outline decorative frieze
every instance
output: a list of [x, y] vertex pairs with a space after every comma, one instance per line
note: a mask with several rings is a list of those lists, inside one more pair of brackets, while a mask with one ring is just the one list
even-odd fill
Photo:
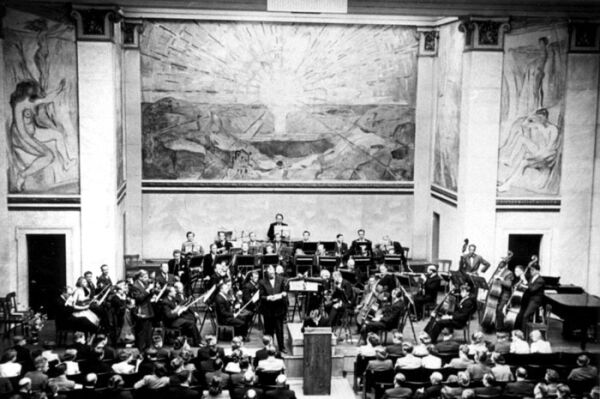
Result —
[[432, 57], [437, 56], [438, 49], [439, 35], [439, 31], [434, 28], [418, 28], [419, 38], [419, 56], [428, 56]]
[[122, 10], [116, 6], [91, 6], [73, 5], [71, 15], [76, 24], [77, 40], [84, 41], [111, 41], [115, 39], [115, 24], [119, 23], [122, 19]]
[[504, 35], [510, 31], [510, 26], [508, 18], [489, 18], [467, 17], [462, 19], [458, 29], [465, 34], [465, 51], [502, 51], [504, 44]]
[[569, 51], [572, 52], [591, 53], [600, 51], [600, 24], [596, 22], [584, 22], [572, 21], [569, 25], [570, 40], [569, 41]]
[[122, 30], [123, 46], [126, 48], [139, 48], [139, 38], [143, 31], [143, 21], [139, 20], [125, 19], [121, 25]]

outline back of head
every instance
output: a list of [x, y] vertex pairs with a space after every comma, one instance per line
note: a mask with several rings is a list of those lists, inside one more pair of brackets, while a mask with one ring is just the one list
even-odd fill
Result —
[[110, 378], [108, 382], [108, 387], [111, 389], [116, 389], [120, 388], [124, 386], [124, 381], [120, 374], [116, 374], [111, 377]]
[[372, 346], [377, 346], [381, 343], [380, 342], [378, 335], [372, 333], [368, 335], [367, 339], [368, 343]]
[[460, 372], [459, 372], [457, 376], [458, 378], [458, 384], [463, 387], [468, 387], [470, 384], [470, 375], [468, 372], [462, 371]]
[[85, 386], [90, 387], [95, 387], [95, 386], [97, 382], [97, 375], [94, 373], [88, 373], [85, 378]]
[[515, 375], [517, 378], [526, 379], [528, 375], [527, 372], [527, 370], [523, 367], [518, 367], [516, 370]]
[[398, 386], [402, 385], [406, 380], [406, 378], [404, 374], [402, 373], [396, 373], [394, 379], [394, 383]]
[[404, 342], [403, 345], [403, 350], [408, 354], [412, 354], [414, 348], [411, 342]]
[[577, 365], [581, 366], [579, 367], [584, 367], [589, 365], [590, 361], [590, 358], [585, 354], [581, 354], [583, 355], [578, 356], [577, 361]]
[[430, 376], [430, 382], [435, 385], [435, 384], [439, 384], [442, 382], [443, 378], [442, 374], [441, 373], [436, 371], [437, 372], [433, 372]]
[[26, 377], [19, 379], [18, 384], [19, 389], [30, 389], [31, 387], [32, 381], [30, 378]]
[[485, 375], [484, 373], [483, 380], [484, 384], [490, 385], [491, 386], [495, 384], [496, 380], [496, 379], [492, 373], [486, 373]]
[[276, 385], [281, 386], [285, 386], [287, 382], [287, 378], [285, 374], [281, 374], [276, 377]]
[[158, 362], [154, 365], [153, 370], [154, 375], [155, 375], [160, 378], [168, 375], [168, 371], [164, 363], [160, 362]]
[[273, 339], [272, 338], [270, 335], [263, 335], [262, 340], [263, 345], [266, 347], [270, 345], [271, 345]]
[[277, 354], [277, 350], [276, 349], [273, 345], [269, 345], [266, 349], [267, 351], [267, 355], [270, 356], [275, 356]]
[[559, 381], [560, 377], [557, 371], [549, 368], [550, 369], [547, 369], [545, 374], [545, 378], [548, 383], [556, 383]]
[[176, 373], [177, 380], [178, 380], [180, 384], [183, 384], [187, 382], [191, 374], [190, 370], [184, 369], [182, 369]]
[[403, 341], [403, 334], [400, 332], [396, 330], [393, 334], [393, 340], [394, 344], [401, 344]]
[[221, 382], [221, 378], [216, 376], [213, 376], [209, 384], [209, 389], [208, 387], [209, 394], [214, 396], [219, 395], [222, 391]]
[[571, 396], [571, 390], [569, 386], [561, 383], [557, 385], [557, 390], [558, 398], [570, 398]]
[[461, 397], [463, 399], [473, 399], [476, 397], [475, 393], [473, 389], [467, 389], [463, 390]]

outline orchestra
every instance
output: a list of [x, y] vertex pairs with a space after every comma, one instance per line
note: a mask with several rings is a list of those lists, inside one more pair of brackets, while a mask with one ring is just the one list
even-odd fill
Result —
[[[124, 342], [134, 336], [139, 349], [144, 350], [152, 344], [153, 330], [158, 326], [176, 330], [194, 346], [201, 344], [201, 318], [195, 304], [199, 302], [212, 306], [216, 323], [233, 327], [234, 335], [246, 338], [256, 312], [263, 316], [264, 333], [272, 335], [276, 340], [280, 351], [285, 353], [284, 322], [289, 320], [288, 310], [291, 299], [287, 297], [291, 283], [315, 283], [318, 289], [304, 292], [301, 317], [304, 327], [331, 326], [335, 334], [340, 326], [356, 329], [363, 339], [371, 332], [388, 331], [403, 327], [403, 320], [429, 319], [426, 328], [434, 343], [443, 328], [462, 329], [477, 309], [477, 289], [472, 281], [489, 268], [489, 262], [475, 252], [476, 246], [465, 241], [457, 271], [453, 273], [439, 273], [435, 264], [426, 265], [426, 273], [413, 273], [409, 263], [387, 265], [383, 255], [397, 255], [405, 252], [401, 245], [387, 236], [373, 249], [362, 228], [358, 230], [358, 236], [349, 247], [340, 233], [331, 242], [311, 242], [309, 231], [305, 230], [302, 240], [294, 242], [283, 236], [283, 216], [278, 213], [275, 223], [271, 224], [272, 241], [258, 241], [253, 231], [235, 248], [224, 231], [219, 231], [217, 239], [209, 247], [209, 253], [201, 257], [201, 245], [196, 242], [193, 233], [189, 232], [181, 248], [189, 253], [176, 249], [171, 260], [150, 273], [142, 268], [130, 278], [113, 283], [106, 265], [102, 265], [97, 279], [89, 271], [77, 280], [74, 289], [65, 290], [60, 298], [65, 318], [77, 330], [88, 334], [105, 333], [113, 345]], [[503, 332], [519, 326], [542, 305], [544, 281], [539, 274], [539, 260], [535, 255], [526, 269], [518, 264], [512, 272], [508, 265], [512, 256], [510, 252], [501, 261], [489, 280], [481, 328]], [[305, 262], [313, 259], [312, 266], [302, 268], [303, 273], [294, 273], [295, 259], [290, 248], [296, 248]], [[353, 267], [357, 258], [367, 258], [364, 280], [348, 281], [357, 274]], [[438, 297], [444, 279], [451, 287], [440, 303]], [[241, 265], [237, 267], [236, 256], [253, 257]], [[334, 261], [320, 266], [321, 257], [333, 257]], [[426, 303], [436, 309], [430, 314], [425, 313]], [[405, 281], [416, 281], [416, 285], [404, 288]], [[200, 259], [192, 267], [188, 259]]]

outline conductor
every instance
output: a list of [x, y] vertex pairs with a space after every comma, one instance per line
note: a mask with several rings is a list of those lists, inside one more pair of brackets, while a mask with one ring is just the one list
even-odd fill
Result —
[[266, 275], [264, 279], [259, 282], [259, 287], [261, 302], [261, 310], [264, 320], [264, 334], [271, 335], [277, 338], [279, 349], [281, 353], [286, 353], [284, 340], [283, 325], [284, 319], [287, 311], [287, 307], [285, 299], [287, 296], [285, 289], [285, 283], [284, 279], [275, 273], [275, 269], [273, 265], [269, 265], [266, 270]]

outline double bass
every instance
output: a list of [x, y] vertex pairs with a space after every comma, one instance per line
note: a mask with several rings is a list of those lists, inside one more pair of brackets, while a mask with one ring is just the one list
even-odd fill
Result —
[[429, 320], [424, 328], [424, 331], [431, 336], [431, 333], [434, 326], [437, 320], [437, 316], [445, 305], [446, 301], [450, 298], [453, 298], [455, 294], [455, 290], [451, 289], [443, 298], [441, 302], [437, 305], [432, 314]]
[[[511, 330], [514, 329], [518, 315], [520, 314], [523, 303], [523, 297], [527, 289], [521, 282], [518, 282], [513, 289], [513, 292], [504, 310], [505, 317], [504, 320], [504, 325], [507, 330]], [[536, 255], [532, 255], [531, 260], [526, 268], [523, 273], [525, 277], [532, 266], [538, 262], [538, 258]]]
[[488, 283], [489, 288], [486, 299], [485, 308], [481, 319], [480, 324], [484, 331], [489, 331], [495, 326], [496, 320], [496, 314], [499, 302], [503, 291], [502, 280], [494, 278], [500, 267], [508, 263], [514, 254], [509, 250], [507, 256], [503, 258], [494, 273], [492, 278]]

